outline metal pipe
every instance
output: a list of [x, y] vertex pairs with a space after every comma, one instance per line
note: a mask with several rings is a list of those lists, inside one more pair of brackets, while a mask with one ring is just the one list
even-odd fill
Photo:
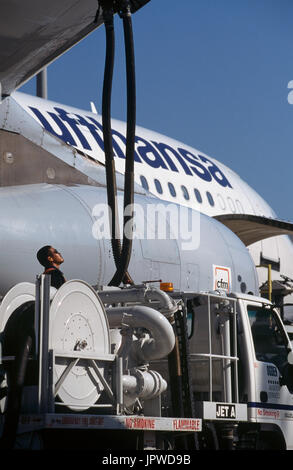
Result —
[[175, 337], [172, 326], [166, 318], [157, 311], [151, 308], [143, 306], [134, 306], [132, 307], [114, 307], [106, 309], [107, 316], [109, 321], [110, 328], [115, 328], [124, 326], [135, 327], [142, 327], [148, 330], [153, 338], [141, 342], [137, 341], [132, 344], [132, 351], [145, 361], [148, 361], [165, 357], [173, 350], [175, 343]]
[[208, 324], [209, 344], [209, 386], [210, 384], [209, 397], [210, 401], [212, 401], [212, 393], [213, 383], [213, 379], [212, 364], [213, 366], [212, 359], [212, 350], [211, 331], [211, 318], [210, 295], [207, 296], [208, 300]]
[[272, 285], [271, 270], [272, 266], [270, 263], [268, 266], [268, 297], [269, 301], [272, 301]]
[[232, 401], [232, 389], [231, 366], [232, 364], [229, 358], [231, 354], [230, 335], [230, 320], [229, 315], [225, 315], [222, 325], [222, 331], [224, 347], [224, 351], [223, 352], [225, 356], [224, 363], [224, 375], [225, 395], [224, 400], [229, 403], [233, 402]]
[[113, 304], [122, 303], [132, 302], [144, 304], [148, 304], [152, 302], [158, 302], [159, 305], [156, 305], [155, 308], [157, 309], [167, 317], [175, 313], [178, 309], [176, 301], [169, 296], [163, 291], [159, 289], [146, 287], [147, 288], [137, 288], [133, 288], [99, 291], [98, 294], [102, 302], [109, 305]]
[[123, 402], [123, 362], [122, 357], [120, 357], [116, 356], [116, 368], [115, 366], [116, 372], [116, 381], [115, 381], [117, 409], [117, 414], [120, 414], [122, 410]]
[[153, 288], [149, 288], [145, 293], [145, 298], [149, 301], [158, 301], [160, 304], [160, 312], [166, 314], [167, 317], [168, 315], [169, 314], [174, 314], [178, 309], [178, 307], [176, 301], [169, 296], [163, 291], [159, 289]]
[[[40, 343], [39, 346], [39, 379], [38, 402], [38, 408], [40, 412], [46, 412], [48, 407], [48, 339], [50, 334], [49, 329], [50, 296], [50, 275], [42, 273], [41, 278], [39, 298], [41, 299], [39, 325], [40, 329], [39, 338]], [[36, 286], [38, 289], [38, 284]]]
[[145, 399], [152, 399], [156, 397], [165, 391], [167, 387], [167, 383], [158, 372], [154, 371], [141, 371], [137, 369], [133, 371], [133, 375], [123, 375], [123, 388], [125, 394], [133, 396], [132, 399], [137, 397]]

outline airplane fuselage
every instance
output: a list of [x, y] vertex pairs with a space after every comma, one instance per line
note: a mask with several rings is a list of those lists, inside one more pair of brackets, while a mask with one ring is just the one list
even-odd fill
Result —
[[[135, 182], [142, 187], [145, 193], [163, 201], [194, 209], [210, 216], [225, 214], [250, 214], [275, 219], [276, 214], [263, 198], [246, 183], [233, 171], [220, 162], [197, 150], [178, 141], [141, 127], [137, 125], [135, 145]], [[16, 92], [11, 96], [28, 117], [34, 121], [44, 131], [66, 144], [67, 148], [75, 149], [84, 162], [89, 161], [101, 169], [105, 162], [102, 123], [102, 117], [96, 114]], [[279, 278], [281, 273], [293, 278], [293, 249], [289, 237], [283, 235], [257, 242], [248, 247], [256, 265], [260, 264], [261, 259], [272, 260], [274, 266], [279, 266], [273, 274], [273, 278]], [[113, 148], [117, 173], [123, 175], [125, 165], [126, 123], [112, 119]], [[4, 112], [1, 129], [17, 132], [18, 124], [12, 125]], [[258, 272], [260, 284], [267, 280], [267, 270], [261, 268]], [[52, 184], [54, 184], [54, 170], [52, 170]]]

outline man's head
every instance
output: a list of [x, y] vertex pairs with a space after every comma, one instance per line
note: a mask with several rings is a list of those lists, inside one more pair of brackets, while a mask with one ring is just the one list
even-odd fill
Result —
[[37, 258], [41, 265], [47, 268], [51, 266], [54, 266], [58, 268], [64, 261], [64, 260], [62, 256], [54, 247], [47, 245], [41, 248], [37, 253]]

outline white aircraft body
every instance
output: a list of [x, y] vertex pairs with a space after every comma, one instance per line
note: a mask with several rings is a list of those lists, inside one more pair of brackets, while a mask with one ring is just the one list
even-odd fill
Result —
[[[293, 278], [293, 248], [290, 238], [282, 233], [289, 233], [292, 229], [288, 224], [284, 227], [273, 210], [261, 196], [228, 167], [198, 150], [160, 134], [137, 126], [136, 131], [135, 160], [135, 182], [143, 187], [146, 194], [151, 194], [160, 199], [195, 209], [209, 216], [220, 218], [224, 216], [223, 223], [236, 221], [236, 229], [240, 223], [245, 225], [235, 232], [248, 247], [256, 265], [272, 264], [272, 279], [280, 279], [280, 274]], [[97, 163], [99, 167], [105, 163], [101, 115], [81, 110], [14, 91], [12, 97], [25, 113], [22, 122], [30, 117], [41, 126], [43, 130], [56, 137], [78, 151], [84, 158]], [[113, 145], [116, 171], [123, 175], [125, 163], [125, 141], [126, 123], [112, 119]], [[21, 124], [11, 123], [5, 112], [1, 128], [13, 130], [21, 128]], [[259, 281], [260, 285], [268, 279], [268, 271], [264, 268], [258, 268]], [[27, 124], [20, 132], [30, 139], [30, 131]], [[257, 229], [252, 219], [242, 220], [241, 216], [257, 217]], [[94, 174], [88, 177], [94, 179]], [[50, 182], [54, 183], [54, 176]]]

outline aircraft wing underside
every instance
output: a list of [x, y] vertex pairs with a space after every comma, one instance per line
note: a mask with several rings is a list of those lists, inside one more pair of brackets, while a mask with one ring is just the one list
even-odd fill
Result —
[[0, 0], [0, 80], [2, 87], [2, 95], [9, 94], [47, 65], [103, 23], [100, 10], [98, 21], [94, 22], [99, 4], [98, 0], [25, 0]]
[[291, 235], [293, 234], [293, 225], [292, 223], [264, 217], [246, 214], [222, 214], [214, 217], [226, 226], [238, 236], [246, 246], [248, 246], [258, 241], [268, 238], [284, 234]]

